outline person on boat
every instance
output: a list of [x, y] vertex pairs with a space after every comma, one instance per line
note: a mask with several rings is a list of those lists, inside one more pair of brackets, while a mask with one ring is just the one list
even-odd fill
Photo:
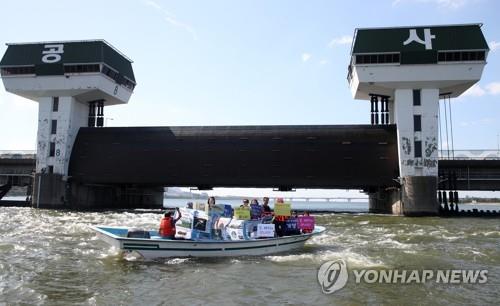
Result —
[[[276, 233], [278, 237], [284, 236], [286, 231], [286, 221], [287, 217], [285, 216], [275, 216], [273, 222], [275, 225], [276, 229]], [[277, 198], [275, 201], [275, 203], [284, 203], [284, 202], [283, 198]]]
[[268, 197], [264, 197], [263, 200], [262, 209], [263, 207], [263, 213], [264, 215], [268, 215], [272, 213], [272, 210], [270, 206], [269, 205], [269, 199]]
[[213, 209], [214, 208], [216, 203], [215, 199], [216, 198], [212, 196], [210, 197], [209, 197], [207, 201], [207, 206], [208, 204], [209, 209]]
[[176, 234], [175, 224], [182, 216], [180, 211], [178, 207], [176, 207], [176, 210], [178, 214], [178, 217], [174, 219], [173, 215], [172, 217], [172, 212], [168, 212], [164, 214], [164, 216], [161, 221], [159, 231], [159, 235], [163, 238], [171, 239], [175, 239], [175, 232]]
[[193, 202], [187, 202], [186, 207], [186, 208], [191, 209], [193, 209]]
[[259, 203], [257, 199], [252, 199], [251, 204], [250, 202], [251, 219], [253, 220], [257, 220], [261, 218], [262, 216], [262, 211], [263, 211], [262, 207]]
[[240, 207], [241, 208], [243, 208], [250, 209], [249, 202], [249, 200], [247, 199], [245, 199], [244, 198], [243, 203]]

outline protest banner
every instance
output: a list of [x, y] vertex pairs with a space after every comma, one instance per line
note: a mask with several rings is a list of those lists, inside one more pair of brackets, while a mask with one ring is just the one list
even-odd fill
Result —
[[250, 218], [250, 210], [247, 208], [238, 208], [234, 209], [234, 218], [240, 220], [249, 220]]
[[275, 203], [274, 206], [274, 211], [276, 216], [291, 216], [291, 204], [289, 203]]

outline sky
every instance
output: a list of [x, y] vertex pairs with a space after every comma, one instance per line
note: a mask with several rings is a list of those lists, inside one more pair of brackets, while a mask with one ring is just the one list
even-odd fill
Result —
[[[353, 100], [346, 79], [352, 37], [355, 28], [445, 24], [484, 23], [482, 29], [491, 50], [481, 81], [462, 96], [452, 101], [454, 149], [498, 149], [500, 138], [500, 39], [499, 0], [395, 0], [365, 1], [273, 0], [206, 1], [182, 0], [38, 1], [17, 0], [3, 2], [0, 23], [0, 55], [6, 51], [5, 43], [66, 40], [105, 39], [134, 61], [133, 67], [138, 84], [128, 105], [107, 107], [105, 111], [106, 125], [112, 126], [238, 125], [299, 124], [370, 124], [369, 102]], [[37, 103], [8, 93], [0, 85], [0, 150], [34, 150], [36, 145]], [[216, 190], [215, 193], [234, 193], [235, 190]], [[337, 193], [359, 195], [358, 191]], [[250, 190], [260, 195], [270, 192]], [[315, 191], [304, 195], [317, 196]]]

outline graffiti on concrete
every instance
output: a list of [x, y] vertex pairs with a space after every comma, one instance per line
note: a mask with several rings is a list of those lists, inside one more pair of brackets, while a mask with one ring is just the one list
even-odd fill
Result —
[[417, 167], [434, 168], [438, 166], [438, 161], [435, 159], [429, 159], [425, 158], [425, 159], [420, 158], [417, 158], [413, 159], [407, 159], [402, 161], [403, 166], [412, 167]]
[[423, 162], [423, 166], [427, 168], [434, 168], [438, 166], [438, 161], [435, 159], [424, 159]]
[[406, 155], [410, 155], [412, 150], [411, 145], [410, 139], [406, 137], [402, 137], [402, 149], [405, 154]]
[[425, 141], [425, 156], [427, 157], [431, 157], [433, 153], [437, 151], [437, 142], [436, 137], [427, 137]]

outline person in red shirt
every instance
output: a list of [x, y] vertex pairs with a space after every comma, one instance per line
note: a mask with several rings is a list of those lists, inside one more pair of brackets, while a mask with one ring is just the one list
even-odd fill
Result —
[[162, 238], [173, 239], [175, 238], [175, 234], [176, 232], [175, 228], [175, 224], [182, 216], [180, 212], [178, 207], [176, 207], [176, 210], [178, 214], [178, 217], [174, 219], [172, 216], [172, 212], [168, 212], [164, 214], [164, 216], [161, 221], [159, 230], [159, 234]]

